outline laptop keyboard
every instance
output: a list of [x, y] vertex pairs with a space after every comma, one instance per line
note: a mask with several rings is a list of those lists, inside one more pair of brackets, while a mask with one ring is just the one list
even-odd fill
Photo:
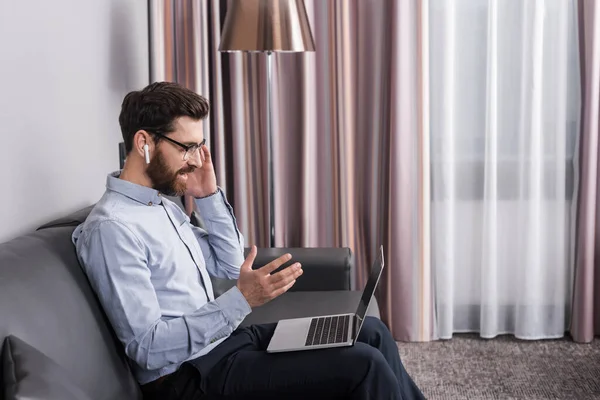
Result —
[[337, 343], [341, 343], [346, 342], [348, 333], [349, 315], [343, 315], [341, 316], [315, 317], [311, 321], [305, 345], [307, 346]]

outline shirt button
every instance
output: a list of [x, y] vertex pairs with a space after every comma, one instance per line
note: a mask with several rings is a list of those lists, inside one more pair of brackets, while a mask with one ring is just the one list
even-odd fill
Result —
[[154, 203], [150, 202], [149, 201], [148, 206], [152, 206], [153, 204]]

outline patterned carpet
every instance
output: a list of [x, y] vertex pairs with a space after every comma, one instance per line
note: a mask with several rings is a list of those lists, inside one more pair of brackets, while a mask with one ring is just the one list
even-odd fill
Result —
[[522, 341], [510, 336], [501, 336], [491, 340], [480, 339], [476, 334], [455, 335], [452, 340], [423, 343], [399, 343], [400, 355], [409, 373], [422, 390], [426, 398], [431, 400], [478, 399], [570, 399], [577, 400], [600, 399], [600, 339], [596, 339], [592, 344], [577, 344], [570, 339], [535, 341]]

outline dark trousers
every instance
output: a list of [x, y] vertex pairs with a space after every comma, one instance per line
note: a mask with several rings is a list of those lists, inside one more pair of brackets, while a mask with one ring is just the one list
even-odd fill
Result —
[[275, 329], [275, 324], [257, 325], [238, 329], [227, 339], [206, 355], [183, 364], [179, 370], [165, 379], [148, 398], [168, 400], [173, 399], [339, 399], [371, 399], [375, 400], [392, 399], [424, 399], [422, 394], [402, 365], [396, 344], [387, 328], [379, 319], [367, 317], [360, 333], [358, 341], [354, 346], [349, 347], [269, 354], [265, 351]]

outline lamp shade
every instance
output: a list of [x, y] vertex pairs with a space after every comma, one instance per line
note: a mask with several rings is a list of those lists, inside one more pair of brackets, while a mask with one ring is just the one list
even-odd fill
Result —
[[314, 42], [303, 0], [230, 0], [224, 24], [219, 51], [228, 52], [242, 51], [247, 52], [297, 52], [314, 51]]

